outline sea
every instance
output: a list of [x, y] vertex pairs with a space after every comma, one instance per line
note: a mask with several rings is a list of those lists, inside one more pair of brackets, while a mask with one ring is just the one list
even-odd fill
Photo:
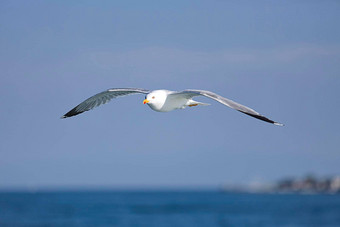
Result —
[[179, 226], [281, 226], [329, 226], [340, 227], [340, 195], [316, 194], [268, 194], [234, 193], [215, 191], [104, 191], [97, 191], [57, 191], [35, 192], [0, 192], [0, 227], [8, 226], [12, 227], [21, 226], [147, 226], [168, 227]]

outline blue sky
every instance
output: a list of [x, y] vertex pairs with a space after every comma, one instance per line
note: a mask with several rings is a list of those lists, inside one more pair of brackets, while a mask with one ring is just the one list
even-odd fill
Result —
[[[0, 152], [0, 188], [79, 187], [217, 187], [223, 184], [244, 184], [273, 181], [288, 176], [302, 176], [311, 173], [321, 176], [340, 175], [340, 134], [338, 121], [340, 89], [340, 3], [336, 1], [295, 1], [110, 1], [0, 1], [0, 99], [1, 103]], [[206, 98], [197, 99], [211, 104], [207, 107], [198, 107], [158, 114], [142, 104], [143, 94], [116, 99], [108, 104], [73, 118], [60, 120], [61, 116], [85, 99], [92, 95], [112, 87], [139, 87], [149, 89], [183, 90], [188, 88], [209, 90], [248, 106], [274, 120], [285, 123], [286, 127], [278, 127], [247, 116]]]

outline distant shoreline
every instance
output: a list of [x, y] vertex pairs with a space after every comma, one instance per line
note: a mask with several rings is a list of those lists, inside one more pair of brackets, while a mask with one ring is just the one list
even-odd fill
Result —
[[285, 178], [272, 185], [260, 184], [253, 186], [233, 186], [227, 185], [222, 187], [220, 191], [227, 192], [253, 193], [261, 193], [284, 194], [340, 194], [340, 176], [329, 177], [325, 178], [317, 178], [311, 175], [301, 178]]

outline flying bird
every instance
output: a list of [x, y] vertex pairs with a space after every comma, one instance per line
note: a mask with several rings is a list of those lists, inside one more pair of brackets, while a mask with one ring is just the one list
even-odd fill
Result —
[[187, 107], [191, 107], [201, 105], [210, 105], [210, 104], [199, 102], [192, 99], [193, 97], [200, 96], [204, 96], [212, 99], [222, 104], [248, 115], [266, 122], [281, 126], [284, 126], [281, 123], [273, 121], [262, 115], [250, 108], [223, 97], [219, 95], [209, 91], [201, 90], [194, 90], [190, 89], [181, 91], [157, 90], [152, 91], [140, 88], [113, 88], [99, 93], [89, 98], [82, 102], [64, 115], [60, 118], [66, 118], [71, 117], [92, 109], [100, 105], [104, 104], [108, 102], [112, 99], [117, 97], [129, 95], [134, 94], [146, 94], [143, 104], [147, 104], [152, 110], [159, 112], [168, 112], [177, 109], [183, 109]]

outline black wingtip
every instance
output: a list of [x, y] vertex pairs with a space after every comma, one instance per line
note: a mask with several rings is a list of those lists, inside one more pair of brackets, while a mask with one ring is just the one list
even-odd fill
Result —
[[61, 119], [68, 118], [74, 116], [75, 116], [84, 112], [85, 111], [77, 111], [77, 108], [78, 106], [74, 108], [62, 116]]
[[247, 112], [239, 111], [241, 112], [248, 115], [263, 121], [276, 125], [280, 126], [284, 126], [284, 124], [277, 122], [276, 122], [265, 117], [261, 115], [257, 115], [248, 113]]

